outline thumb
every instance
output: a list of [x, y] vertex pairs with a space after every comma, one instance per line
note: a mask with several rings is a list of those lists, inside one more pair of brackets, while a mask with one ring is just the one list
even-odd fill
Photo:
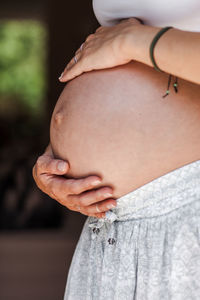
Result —
[[63, 175], [67, 173], [69, 169], [69, 163], [65, 161], [59, 159], [55, 159], [50, 156], [46, 155], [44, 155], [39, 157], [36, 164], [37, 166], [38, 173], [46, 173], [54, 175]]

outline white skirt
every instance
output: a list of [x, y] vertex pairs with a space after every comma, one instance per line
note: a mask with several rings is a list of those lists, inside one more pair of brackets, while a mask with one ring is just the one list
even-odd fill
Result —
[[117, 207], [107, 212], [105, 218], [99, 219], [92, 217], [87, 218], [74, 253], [69, 272], [65, 291], [64, 300], [200, 300], [200, 159], [168, 173], [117, 199]]

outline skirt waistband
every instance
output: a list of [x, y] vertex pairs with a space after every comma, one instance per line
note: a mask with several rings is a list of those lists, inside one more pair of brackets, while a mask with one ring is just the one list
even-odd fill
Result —
[[102, 227], [104, 223], [111, 223], [115, 221], [123, 221], [133, 219], [153, 217], [165, 214], [180, 207], [199, 199], [200, 201], [200, 159], [191, 163], [185, 165], [159, 177], [129, 193], [117, 199], [117, 206], [114, 208], [106, 212], [105, 218], [98, 219], [91, 217], [91, 222], [89, 223], [89, 227], [96, 228]]

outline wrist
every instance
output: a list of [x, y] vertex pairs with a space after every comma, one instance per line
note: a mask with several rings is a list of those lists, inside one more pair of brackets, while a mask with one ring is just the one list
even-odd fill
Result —
[[138, 25], [132, 26], [128, 32], [127, 31], [126, 44], [127, 54], [130, 59], [131, 60], [135, 60], [146, 64], [153, 67], [153, 65], [151, 61], [149, 52], [151, 43], [154, 37], [161, 28], [162, 27], [155, 27], [147, 25], [139, 24]]

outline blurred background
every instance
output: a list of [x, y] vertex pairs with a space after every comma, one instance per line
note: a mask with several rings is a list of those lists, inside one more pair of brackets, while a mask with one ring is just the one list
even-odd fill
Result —
[[2, 0], [0, 4], [0, 300], [18, 300], [33, 299], [58, 300], [63, 298], [69, 265], [85, 219], [83, 215], [70, 211], [40, 191], [36, 186], [32, 177], [32, 168], [38, 156], [43, 153], [49, 139], [49, 125], [51, 113], [60, 93], [64, 86], [57, 80], [61, 72], [88, 35], [94, 32], [99, 25], [92, 10], [92, 0], [79, 1], [47, 0]]

